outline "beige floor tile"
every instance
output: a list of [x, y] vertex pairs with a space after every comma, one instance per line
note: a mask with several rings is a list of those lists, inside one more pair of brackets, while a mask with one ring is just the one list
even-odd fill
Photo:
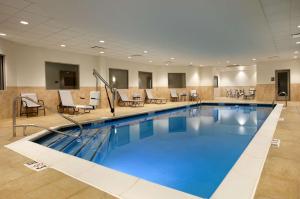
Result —
[[297, 182], [293, 181], [286, 180], [280, 179], [276, 176], [266, 175], [264, 173], [260, 181], [260, 188], [257, 190], [256, 195], [258, 197], [268, 197], [274, 199], [298, 199], [299, 195], [299, 189]]
[[83, 190], [68, 198], [69, 199], [116, 199], [116, 197], [110, 195], [104, 192], [99, 192], [97, 189], [90, 187], [88, 188], [87, 188]]
[[[54, 199], [64, 198], [79, 199], [92, 199], [96, 198], [105, 199], [114, 199], [115, 197], [96, 189], [54, 170], [49, 169], [39, 172], [33, 171], [22, 165], [31, 160], [5, 148], [3, 146], [19, 139], [23, 138], [21, 129], [17, 129], [17, 138], [12, 138], [11, 119], [0, 120], [0, 199], [18, 199], [29, 198], [27, 199], [41, 198], [45, 199], [49, 198]], [[299, 145], [300, 141], [300, 102], [289, 102], [289, 106], [283, 110], [281, 117], [285, 120], [278, 123], [277, 129], [274, 137], [281, 139], [281, 147], [278, 149], [271, 148], [264, 169], [262, 176], [257, 189], [255, 199], [287, 199], [292, 198], [299, 199], [300, 185], [298, 177], [300, 174], [300, 149]], [[47, 127], [60, 125], [69, 123], [56, 114], [53, 114], [43, 117], [18, 118], [17, 123], [35, 123], [42, 124]], [[147, 105], [143, 108], [117, 108], [116, 116], [119, 116], [141, 112], [157, 110], [163, 107], [174, 107], [186, 104], [184, 101], [177, 103], [169, 103], [165, 105]], [[108, 109], [95, 110], [89, 114], [83, 114], [72, 116], [72, 118], [80, 122], [110, 117], [111, 115]], [[29, 135], [38, 132], [40, 129], [28, 128], [27, 133]], [[231, 102], [236, 100], [221, 98], [215, 101], [226, 101]]]

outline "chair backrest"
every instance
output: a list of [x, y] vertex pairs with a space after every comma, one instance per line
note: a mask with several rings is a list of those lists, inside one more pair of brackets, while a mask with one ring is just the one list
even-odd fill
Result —
[[62, 106], [71, 106], [69, 107], [75, 106], [74, 102], [73, 101], [72, 94], [71, 96], [71, 91], [67, 90], [59, 90], [60, 101], [61, 101]]
[[99, 104], [100, 96], [100, 92], [98, 91], [91, 91], [90, 94], [90, 98], [89, 105], [94, 106], [98, 106]]
[[146, 90], [146, 95], [148, 99], [154, 99], [152, 92], [152, 89], [146, 89], [145, 92]]
[[197, 95], [197, 91], [195, 90], [191, 90], [190, 92], [192, 96], [193, 96]]
[[22, 101], [24, 108], [25, 106], [30, 107], [37, 107], [37, 104], [33, 103], [36, 102], [38, 102], [38, 99], [36, 93], [21, 93], [21, 97], [27, 97], [33, 100], [34, 101], [34, 102], [33, 102], [25, 98], [22, 98]]
[[170, 91], [171, 97], [176, 98], [178, 97], [176, 90], [177, 89], [170, 89]]
[[122, 101], [129, 101], [129, 99], [127, 93], [128, 92], [127, 89], [118, 89], [117, 92], [118, 92], [120, 97]]
[[253, 95], [254, 95], [256, 90], [254, 89], [256, 88], [249, 88], [249, 93]]

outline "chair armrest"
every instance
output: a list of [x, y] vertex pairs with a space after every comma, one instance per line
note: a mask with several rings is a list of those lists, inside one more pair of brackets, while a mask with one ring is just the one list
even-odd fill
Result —
[[43, 105], [44, 107], [44, 101], [39, 99], [38, 102], [39, 103]]
[[22, 100], [21, 101], [21, 105], [22, 107], [24, 102], [25, 106], [23, 107], [28, 107], [28, 105], [26, 101]]
[[80, 97], [80, 99], [87, 99], [84, 97]]

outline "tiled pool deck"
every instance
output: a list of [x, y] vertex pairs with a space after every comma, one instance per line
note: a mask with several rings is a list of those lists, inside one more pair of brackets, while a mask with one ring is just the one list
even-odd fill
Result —
[[[0, 121], [0, 180], [0, 198], [115, 198], [107, 194], [54, 170], [50, 169], [38, 172], [32, 171], [22, 165], [30, 160], [2, 146], [22, 138], [20, 130], [17, 138], [11, 139], [11, 120]], [[297, 176], [300, 176], [300, 151], [299, 147], [300, 139], [300, 134], [298, 133], [300, 129], [300, 103], [291, 103], [287, 109], [283, 110], [282, 116], [286, 120], [279, 122], [276, 130], [275, 137], [281, 139], [282, 143], [280, 149], [275, 149], [271, 148], [264, 169], [262, 177], [259, 184], [255, 198], [265, 199], [272, 198], [299, 198], [300, 181]], [[18, 119], [18, 123], [38, 123], [47, 126], [57, 126], [65, 123], [61, 118], [56, 115], [49, 115], [51, 116], [41, 117], [24, 118]], [[143, 108], [119, 108], [117, 114], [121, 115], [182, 105], [187, 104], [183, 102], [177, 103], [169, 103], [165, 105], [147, 105]], [[102, 117], [108, 117], [111, 115], [108, 110], [97, 110], [91, 113], [75, 116], [76, 120], [81, 121], [99, 119]], [[37, 129], [28, 129], [28, 135], [40, 131]]]

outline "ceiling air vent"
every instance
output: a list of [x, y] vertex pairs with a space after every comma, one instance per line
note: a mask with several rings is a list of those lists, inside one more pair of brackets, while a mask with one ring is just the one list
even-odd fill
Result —
[[232, 68], [240, 66], [239, 64], [230, 64], [232, 65], [228, 65], [225, 67]]
[[268, 57], [268, 59], [278, 59], [280, 57], [278, 56], [272, 56]]
[[295, 38], [300, 38], [300, 33], [295, 33], [297, 34], [292, 34], [292, 38], [297, 39]]
[[140, 54], [135, 54], [131, 55], [131, 57], [142, 57], [142, 55]]
[[97, 49], [104, 50], [106, 48], [99, 46], [94, 46], [90, 47], [93, 49]]

